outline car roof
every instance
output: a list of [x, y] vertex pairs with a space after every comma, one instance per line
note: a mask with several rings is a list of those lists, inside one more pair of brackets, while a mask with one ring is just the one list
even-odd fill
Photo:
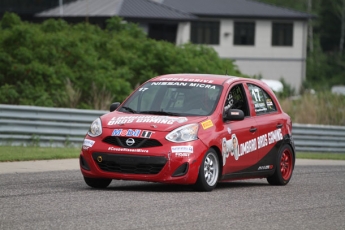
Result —
[[172, 74], [162, 75], [151, 79], [148, 81], [182, 81], [191, 82], [206, 83], [217, 84], [221, 85], [225, 82], [230, 79], [237, 79], [240, 77], [223, 75], [209, 74], [193, 74], [187, 73], [185, 74]]

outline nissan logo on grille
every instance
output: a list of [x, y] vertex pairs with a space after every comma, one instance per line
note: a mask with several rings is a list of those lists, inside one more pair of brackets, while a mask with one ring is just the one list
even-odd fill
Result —
[[128, 138], [126, 141], [127, 146], [131, 146], [135, 144], [135, 140], [132, 138]]

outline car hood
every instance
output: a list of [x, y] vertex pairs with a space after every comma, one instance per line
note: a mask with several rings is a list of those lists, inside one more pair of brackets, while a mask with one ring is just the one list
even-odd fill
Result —
[[134, 114], [124, 113], [115, 111], [101, 116], [102, 126], [105, 128], [123, 128], [140, 129], [144, 129], [162, 131], [170, 131], [175, 129], [181, 126], [192, 123], [197, 123], [207, 119], [207, 116], [172, 116], [162, 115], [140, 114]]

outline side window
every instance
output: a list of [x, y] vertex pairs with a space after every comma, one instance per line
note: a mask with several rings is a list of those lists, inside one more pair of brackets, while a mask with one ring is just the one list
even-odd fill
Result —
[[243, 111], [245, 116], [249, 116], [249, 109], [247, 99], [245, 95], [244, 89], [242, 84], [239, 84], [232, 87], [227, 96], [224, 107], [224, 111], [226, 111], [229, 109], [239, 109]]
[[277, 111], [276, 107], [272, 99], [271, 98], [264, 90], [257, 86], [252, 84], [248, 84], [248, 87], [250, 91], [251, 97], [253, 101], [255, 109], [256, 114], [258, 115], [267, 113]]

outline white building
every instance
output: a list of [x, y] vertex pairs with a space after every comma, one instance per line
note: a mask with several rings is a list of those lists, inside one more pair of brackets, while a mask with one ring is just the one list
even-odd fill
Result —
[[233, 59], [243, 74], [261, 76], [266, 79], [278, 80], [282, 78], [294, 88], [298, 90], [301, 86], [306, 74], [307, 23], [312, 15], [251, 0], [99, 0], [95, 1], [85, 0], [78, 1], [53, 9], [42, 12], [35, 16], [42, 17], [61, 17], [75, 21], [79, 18], [88, 17], [96, 23], [102, 23], [106, 17], [119, 16], [128, 21], [137, 22], [152, 38], [170, 41], [178, 45], [188, 42], [208, 45], [214, 48], [222, 58]]

